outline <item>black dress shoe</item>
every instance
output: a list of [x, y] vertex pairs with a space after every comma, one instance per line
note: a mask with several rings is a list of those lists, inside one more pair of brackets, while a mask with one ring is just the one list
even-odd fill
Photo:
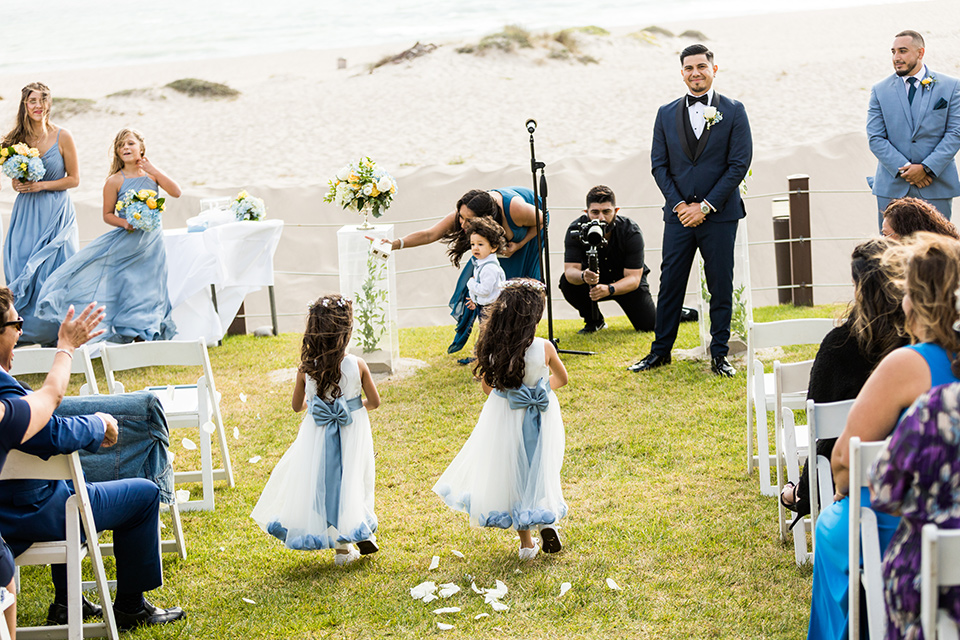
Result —
[[185, 612], [179, 607], [164, 609], [154, 606], [144, 598], [144, 605], [138, 612], [128, 613], [115, 608], [114, 611], [118, 628], [122, 630], [128, 630], [140, 626], [149, 626], [170, 623], [185, 618]]
[[[68, 609], [67, 605], [54, 602], [49, 606], [46, 622], [49, 625], [64, 625], [68, 624]], [[83, 619], [102, 616], [102, 610], [101, 606], [91, 602], [81, 595], [81, 607]]]
[[590, 334], [594, 333], [601, 330], [606, 329], [608, 325], [603, 320], [598, 324], [587, 323], [582, 329], [580, 329], [577, 333], [581, 335]]
[[641, 372], [650, 370], [671, 363], [671, 355], [664, 356], [660, 356], [651, 352], [651, 353], [638, 362], [628, 368], [629, 371], [636, 372]]
[[730, 377], [734, 377], [736, 373], [736, 369], [728, 362], [725, 356], [717, 356], [712, 359], [711, 366], [711, 370], [716, 376]]
[[689, 307], [682, 307], [680, 318], [680, 322], [694, 322], [698, 320], [699, 315], [697, 309]]

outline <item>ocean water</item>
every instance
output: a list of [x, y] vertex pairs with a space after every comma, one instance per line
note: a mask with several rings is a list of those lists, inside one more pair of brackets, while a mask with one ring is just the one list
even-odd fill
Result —
[[4, 46], [0, 52], [0, 74], [234, 56], [309, 49], [330, 49], [396, 42], [411, 45], [416, 41], [451, 39], [493, 33], [507, 24], [518, 24], [534, 31], [595, 24], [602, 27], [642, 26], [689, 18], [731, 16], [890, 3], [894, 0], [593, 0], [381, 0], [367, 0], [356, 4], [326, 0], [271, 0], [267, 2], [237, 2], [233, 0], [164, 0], [160, 2], [117, 2], [113, 0], [46, 0], [33, 11], [18, 11], [8, 2], [3, 4], [2, 33], [30, 35], [19, 39], [17, 46]]

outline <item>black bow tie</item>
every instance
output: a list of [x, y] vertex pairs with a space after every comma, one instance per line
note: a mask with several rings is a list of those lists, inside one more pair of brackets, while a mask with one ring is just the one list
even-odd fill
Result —
[[700, 96], [693, 96], [688, 94], [686, 97], [686, 104], [688, 107], [698, 102], [707, 105], [708, 103], [708, 95], [704, 94]]

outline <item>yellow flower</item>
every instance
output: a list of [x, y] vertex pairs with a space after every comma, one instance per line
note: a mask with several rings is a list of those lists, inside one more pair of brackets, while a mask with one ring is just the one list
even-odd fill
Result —
[[148, 197], [153, 197], [157, 196], [157, 192], [153, 190], [147, 190]]
[[381, 194], [379, 190], [378, 190], [376, 185], [371, 183], [372, 189], [370, 196], [372, 197], [376, 197]]
[[32, 147], [29, 151], [29, 157], [35, 158], [40, 156], [38, 149]]
[[9, 154], [9, 149], [5, 147], [0, 147], [0, 157], [7, 157]]
[[29, 151], [29, 147], [24, 143], [16, 143], [13, 147], [16, 154], [23, 155], [28, 155]]
[[118, 201], [115, 206], [115, 210], [118, 212], [120, 212], [124, 207], [124, 205], [120, 202]]
[[159, 209], [161, 212], [165, 211], [165, 203], [161, 203], [159, 207]]
[[141, 189], [137, 194], [137, 198], [141, 200], [146, 200], [149, 196], [149, 190], [145, 189]]
[[137, 220], [140, 220], [141, 218], [141, 214], [137, 212], [136, 211], [133, 215], [133, 218]]
[[147, 205], [149, 209], [156, 209], [157, 207], [157, 203], [155, 198], [151, 197], [146, 200], [146, 205]]
[[27, 163], [23, 162], [20, 164], [20, 168], [25, 171], [26, 171], [28, 167]]
[[244, 199], [248, 197], [248, 193], [244, 190], [241, 190], [238, 195], [237, 198], [238, 201]]

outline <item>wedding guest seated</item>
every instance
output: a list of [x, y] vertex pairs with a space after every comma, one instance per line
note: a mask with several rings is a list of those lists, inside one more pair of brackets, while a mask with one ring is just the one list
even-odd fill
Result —
[[[932, 523], [943, 529], [960, 529], [960, 498], [956, 489], [960, 481], [960, 441], [957, 437], [956, 426], [960, 421], [960, 384], [950, 384], [935, 388], [917, 400], [896, 427], [886, 448], [872, 469], [871, 493], [873, 509], [901, 517], [900, 523], [884, 555], [882, 568], [887, 617], [887, 640], [921, 637], [919, 575], [921, 560], [921, 530], [925, 524]], [[956, 623], [960, 624], [960, 586], [940, 589], [938, 608], [946, 610]], [[960, 373], [960, 362], [953, 362], [955, 374]]]
[[[3, 468], [8, 452], [24, 444], [44, 428], [64, 396], [70, 378], [72, 354], [75, 349], [104, 331], [94, 331], [104, 316], [102, 306], [95, 311], [92, 302], [75, 320], [72, 307], [67, 313], [58, 333], [57, 350], [52, 367], [39, 390], [23, 398], [6, 398], [0, 401], [0, 471]], [[0, 585], [6, 588], [11, 594], [16, 592], [14, 581], [15, 567], [13, 553], [0, 537]], [[21, 319], [17, 318], [12, 325], [8, 322], [0, 327], [0, 340], [10, 341], [19, 336]], [[16, 636], [16, 601], [4, 611], [11, 638]], [[103, 445], [108, 447], [115, 443], [117, 435], [116, 424], [108, 421]], [[3, 364], [9, 368], [9, 361]]]
[[[960, 353], [960, 335], [952, 328], [956, 318], [957, 290], [960, 285], [960, 241], [943, 236], [921, 232], [914, 235], [907, 245], [890, 247], [883, 259], [906, 265], [903, 304], [905, 327], [913, 344], [891, 351], [878, 365], [868, 378], [851, 409], [846, 425], [834, 448], [831, 461], [836, 490], [835, 502], [823, 510], [816, 524], [816, 552], [814, 559], [813, 588], [808, 638], [815, 639], [845, 637], [847, 625], [848, 593], [849, 439], [855, 435], [865, 442], [882, 441], [892, 432], [903, 412], [921, 395], [935, 386], [960, 380], [953, 372], [952, 366]], [[900, 518], [879, 512], [877, 519], [881, 549], [886, 549]], [[864, 489], [861, 493], [863, 506], [870, 507], [870, 493]]]
[[[898, 280], [900, 274], [892, 261], [883, 261], [883, 253], [895, 243], [885, 237], [860, 243], [852, 253], [851, 272], [854, 285], [854, 296], [840, 324], [825, 336], [816, 355], [811, 371], [807, 398], [818, 403], [823, 403], [854, 399], [877, 364], [890, 352], [907, 344], [902, 306], [902, 289]], [[808, 467], [805, 463], [799, 483], [787, 482], [779, 498], [785, 507], [798, 513], [795, 523], [810, 512]], [[830, 438], [817, 442], [817, 453], [830, 459], [836, 439]], [[820, 504], [828, 496], [820, 496]]]
[[895, 240], [907, 237], [919, 231], [925, 231], [960, 239], [960, 235], [955, 226], [932, 205], [926, 201], [917, 198], [907, 197], [892, 200], [883, 213], [881, 234]]
[[[127, 629], [142, 625], [162, 624], [181, 619], [186, 615], [179, 607], [165, 609], [154, 607], [142, 594], [163, 585], [159, 549], [159, 489], [153, 482], [140, 478], [88, 484], [94, 518], [99, 530], [112, 529], [116, 562], [117, 590], [114, 606], [118, 626]], [[63, 539], [66, 534], [63, 518], [65, 503], [74, 491], [65, 481], [26, 480], [0, 481], [0, 532], [15, 557], [35, 542]], [[53, 416], [39, 432], [27, 441], [16, 444], [15, 448], [34, 455], [45, 456], [70, 453], [79, 450], [95, 451], [104, 443], [111, 444], [116, 441], [117, 423], [111, 413], [114, 396], [102, 396], [102, 413], [76, 417]], [[14, 347], [19, 339], [22, 323], [13, 304], [13, 298], [9, 289], [0, 286], [0, 317], [4, 318], [0, 332], [0, 400], [24, 399], [29, 393], [7, 373], [12, 365]], [[66, 569], [64, 565], [51, 565], [56, 597], [48, 612], [48, 621], [57, 624], [66, 623]], [[84, 600], [83, 609], [85, 617], [100, 614], [100, 607]]]

